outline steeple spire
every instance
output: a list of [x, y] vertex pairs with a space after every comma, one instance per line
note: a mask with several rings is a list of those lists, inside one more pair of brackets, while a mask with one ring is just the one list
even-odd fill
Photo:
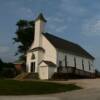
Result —
[[47, 22], [47, 21], [44, 17], [42, 13], [41, 12], [35, 20], [35, 21], [39, 20], [43, 20], [41, 21]]

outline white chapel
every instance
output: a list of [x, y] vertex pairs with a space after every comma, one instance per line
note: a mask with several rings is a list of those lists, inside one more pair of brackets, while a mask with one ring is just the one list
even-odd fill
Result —
[[40, 79], [51, 79], [54, 74], [57, 73], [72, 73], [73, 71], [77, 74], [86, 75], [89, 77], [94, 74], [95, 70], [94, 63], [95, 58], [85, 50], [79, 45], [75, 43], [69, 41], [53, 35], [45, 32], [45, 25], [47, 21], [44, 17], [43, 14], [40, 14], [35, 20], [35, 33], [34, 40], [31, 46], [27, 52], [26, 57], [26, 64], [27, 72], [30, 73], [38, 73]]

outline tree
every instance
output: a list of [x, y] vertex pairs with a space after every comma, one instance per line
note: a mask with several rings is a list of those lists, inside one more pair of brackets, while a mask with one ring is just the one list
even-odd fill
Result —
[[14, 42], [20, 44], [18, 46], [18, 50], [16, 54], [16, 55], [21, 54], [20, 58], [23, 59], [25, 54], [26, 54], [27, 49], [28, 50], [32, 43], [34, 39], [34, 21], [20, 20], [19, 20], [16, 25], [17, 25], [17, 29], [15, 33], [17, 35], [15, 36], [17, 37], [13, 38]]
[[4, 63], [3, 62], [0, 58], [0, 64]]
[[1, 71], [4, 64], [2, 60], [0, 58], [0, 71]]

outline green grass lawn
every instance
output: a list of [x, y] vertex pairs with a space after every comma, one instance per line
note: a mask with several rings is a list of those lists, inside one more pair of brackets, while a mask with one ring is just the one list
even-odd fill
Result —
[[78, 89], [82, 89], [81, 88], [73, 84], [66, 84], [68, 85], [62, 84], [54, 83], [39, 81], [24, 81], [10, 80], [0, 80], [0, 95], [29, 95], [40, 94], [44, 94], [55, 93], [69, 91]]

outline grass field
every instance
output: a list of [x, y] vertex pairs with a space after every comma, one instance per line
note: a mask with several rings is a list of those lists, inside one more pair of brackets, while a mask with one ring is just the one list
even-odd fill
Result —
[[52, 83], [48, 82], [36, 81], [24, 81], [10, 80], [0, 80], [0, 95], [31, 95], [44, 94], [55, 93], [69, 91], [78, 89], [82, 89], [81, 88], [73, 84], [69, 84], [65, 85], [65, 84]]

